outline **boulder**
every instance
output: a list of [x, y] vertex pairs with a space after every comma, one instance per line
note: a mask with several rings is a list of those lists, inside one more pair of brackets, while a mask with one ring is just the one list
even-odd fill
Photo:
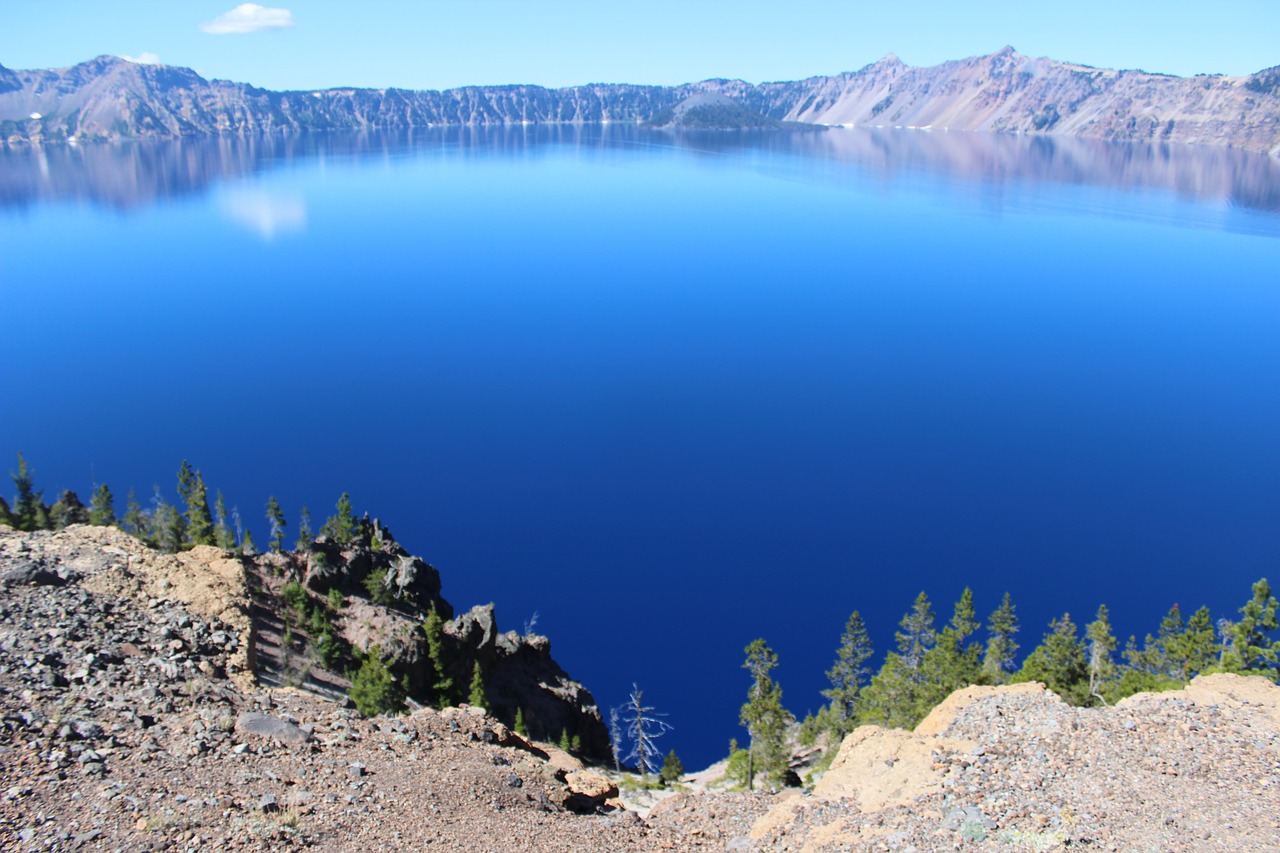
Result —
[[283, 745], [291, 747], [300, 747], [311, 741], [311, 732], [287, 721], [268, 715], [255, 712], [244, 712], [236, 719], [236, 731], [244, 734], [273, 739]]

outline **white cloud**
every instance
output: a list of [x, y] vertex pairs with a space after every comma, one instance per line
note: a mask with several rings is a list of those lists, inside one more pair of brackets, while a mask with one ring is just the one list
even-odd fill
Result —
[[304, 231], [307, 223], [307, 204], [301, 195], [290, 193], [272, 193], [260, 190], [247, 189], [230, 192], [221, 199], [220, 207], [223, 214], [231, 220], [252, 230], [265, 240], [270, 241], [279, 236]]
[[217, 35], [250, 33], [271, 29], [289, 28], [295, 25], [291, 10], [279, 8], [268, 8], [252, 3], [245, 3], [199, 26], [206, 33]]
[[120, 58], [132, 63], [144, 65], [156, 65], [161, 64], [160, 56], [152, 52], [143, 52], [136, 56], [125, 55]]

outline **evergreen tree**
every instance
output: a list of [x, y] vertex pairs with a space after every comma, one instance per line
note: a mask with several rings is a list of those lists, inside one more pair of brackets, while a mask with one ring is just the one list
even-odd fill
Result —
[[300, 551], [308, 551], [314, 539], [314, 534], [311, 525], [311, 519], [308, 507], [303, 505], [299, 518], [299, 524], [298, 537], [295, 548]]
[[130, 489], [127, 495], [125, 512], [120, 522], [121, 529], [133, 536], [145, 540], [147, 533], [147, 520], [139, 503], [136, 498], [134, 490]]
[[189, 506], [194, 493], [197, 473], [190, 465], [188, 461], [184, 459], [177, 474], [178, 488], [178, 494], [180, 499]]
[[835, 714], [833, 736], [839, 738], [848, 732], [857, 716], [859, 693], [872, 674], [868, 662], [873, 655], [871, 641], [860, 612], [855, 610], [849, 618], [837, 649], [837, 655], [833, 668], [826, 673], [832, 687], [821, 694], [828, 699]]
[[403, 710], [405, 697], [404, 691], [381, 656], [381, 649], [375, 645], [368, 652], [360, 668], [352, 680], [352, 684], [349, 695], [358, 710], [365, 716], [374, 716], [380, 713], [394, 713]]
[[285, 517], [276, 496], [269, 496], [266, 508], [266, 515], [270, 528], [269, 546], [272, 552], [279, 553], [283, 544], [286, 525]]
[[934, 627], [934, 615], [928, 598], [925, 592], [921, 590], [914, 603], [911, 612], [905, 615], [900, 624], [901, 630], [895, 634], [898, 646], [898, 653], [909, 670], [918, 672], [925, 654], [936, 643], [936, 631]]
[[988, 638], [982, 668], [984, 676], [991, 684], [1005, 684], [1016, 668], [1016, 655], [1019, 647], [1014, 638], [1019, 629], [1019, 623], [1009, 593], [1005, 591], [1001, 604], [988, 618], [987, 626]]
[[245, 556], [255, 556], [258, 552], [255, 545], [250, 531], [246, 529], [244, 532], [243, 539], [240, 548], [240, 553]]
[[673, 748], [667, 755], [660, 771], [660, 777], [664, 784], [672, 784], [679, 781], [680, 777], [685, 773], [685, 767]]
[[1100, 605], [1094, 621], [1087, 625], [1085, 633], [1087, 641], [1089, 680], [1088, 696], [1108, 704], [1107, 695], [1114, 699], [1113, 690], [1117, 674], [1112, 656], [1117, 644], [1109, 618], [1109, 611], [1105, 605]]
[[147, 531], [146, 540], [150, 545], [168, 553], [174, 553], [182, 547], [185, 526], [182, 517], [174, 507], [165, 501], [158, 486], [154, 486], [152, 505], [147, 521]]
[[1084, 644], [1078, 636], [1078, 629], [1065, 612], [1062, 618], [1051, 620], [1049, 632], [1045, 634], [1043, 641], [1028, 657], [1013, 680], [1017, 682], [1040, 681], [1069, 703], [1078, 706], [1088, 704], [1089, 673]]
[[433, 603], [422, 627], [428, 643], [428, 653], [433, 665], [436, 680], [432, 687], [438, 707], [443, 708], [451, 704], [454, 685], [452, 679], [447, 675], [448, 665], [443, 629], [444, 621]]
[[514, 731], [523, 737], [530, 737], [524, 715], [523, 709], [518, 707], [515, 720], [513, 726]]
[[741, 707], [740, 722], [748, 731], [750, 737], [747, 787], [752, 789], [755, 775], [760, 774], [767, 782], [779, 787], [784, 784], [787, 767], [786, 728], [792, 719], [783, 706], [781, 687], [769, 675], [778, 663], [778, 658], [762, 639], [757, 639], [745, 648], [746, 659], [743, 666], [751, 674], [752, 680], [747, 702]]
[[572, 747], [571, 741], [567, 732], [567, 729], [562, 728], [557, 744], [557, 748], [564, 752], [569, 752]]
[[10, 474], [17, 492], [11, 514], [16, 522], [16, 529], [29, 532], [39, 529], [45, 529], [48, 525], [47, 512], [42, 499], [43, 491], [33, 489], [33, 473], [28, 467], [23, 454], [18, 453], [18, 472]]
[[14, 527], [16, 522], [8, 503], [3, 497], [0, 497], [0, 524], [2, 524]]
[[89, 520], [89, 511], [80, 500], [74, 491], [64, 490], [48, 513], [50, 528], [60, 530], [72, 524], [87, 524]]
[[114, 507], [113, 496], [107, 484], [102, 483], [95, 491], [90, 503], [89, 514], [89, 523], [98, 526], [113, 526], [116, 522]]
[[478, 707], [482, 708], [487, 706], [483, 677], [479, 660], [474, 662], [472, 678], [469, 687], [468, 704], [474, 707]]
[[[184, 484], [183, 471], [179, 471], [179, 488], [187, 507], [185, 518], [185, 541], [188, 546], [205, 545], [213, 545], [215, 541], [212, 516], [207, 499], [207, 489], [199, 471], [189, 472]], [[184, 460], [183, 466], [189, 471], [189, 467]]]
[[336, 514], [328, 519], [321, 529], [321, 534], [326, 536], [339, 546], [345, 548], [354, 541], [357, 522], [352, 511], [352, 507], [348, 493], [343, 492], [336, 505]]
[[1198, 675], [1209, 670], [1215, 663], [1216, 653], [1215, 635], [1212, 617], [1207, 607], [1202, 606], [1188, 619], [1181, 633], [1169, 639], [1165, 645], [1169, 660], [1171, 672], [1179, 681], [1188, 681]]
[[1267, 635], [1277, 629], [1277, 600], [1273, 595], [1267, 579], [1262, 578], [1253, 585], [1251, 599], [1240, 609], [1241, 617], [1232, 627], [1231, 645], [1224, 656], [1223, 665], [1228, 672], [1237, 672], [1263, 675], [1275, 681], [1279, 671], [1277, 667], [1278, 648], [1276, 642]]
[[942, 632], [935, 645], [925, 653], [921, 666], [921, 687], [917, 703], [917, 714], [922, 718], [935, 706], [956, 690], [969, 686], [979, 681], [981, 648], [973, 640], [978, 628], [971, 588], [966, 587], [954, 608], [952, 619]]
[[235, 536], [228, 523], [228, 515], [223, 494], [220, 490], [216, 494], [216, 498], [214, 510], [215, 521], [214, 530], [214, 540], [217, 547], [225, 551], [231, 551], [235, 549], [236, 543]]

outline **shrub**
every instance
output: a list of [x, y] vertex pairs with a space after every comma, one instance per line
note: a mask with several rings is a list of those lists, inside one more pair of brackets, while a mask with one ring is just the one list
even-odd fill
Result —
[[401, 686], [383, 660], [379, 646], [374, 646], [368, 653], [352, 681], [352, 685], [349, 696], [361, 714], [370, 717], [382, 713], [393, 713], [403, 710], [405, 694]]

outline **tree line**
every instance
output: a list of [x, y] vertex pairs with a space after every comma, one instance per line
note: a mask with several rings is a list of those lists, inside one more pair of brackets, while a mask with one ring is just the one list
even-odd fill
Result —
[[[172, 553], [201, 545], [211, 545], [237, 554], [253, 555], [259, 552], [251, 533], [237, 506], [228, 507], [222, 491], [215, 491], [212, 505], [202, 472], [183, 459], [176, 476], [176, 489], [181, 505], [171, 504], [157, 484], [146, 507], [141, 504], [132, 489], [128, 492], [123, 513], [117, 515], [114, 495], [106, 483], [96, 485], [87, 507], [73, 490], [63, 490], [52, 506], [44, 501], [43, 490], [35, 488], [34, 473], [21, 453], [17, 453], [18, 469], [9, 473], [16, 490], [12, 505], [0, 496], [0, 522], [21, 531], [60, 530], [74, 523], [117, 527], [161, 551]], [[327, 519], [318, 532], [343, 547], [355, 538], [358, 523], [348, 494], [344, 492], [336, 502], [335, 513]], [[264, 509], [269, 532], [268, 549], [278, 553], [286, 547], [287, 520], [277, 498], [270, 495]], [[308, 550], [316, 535], [307, 506], [300, 510], [294, 550]]]
[[[1020, 622], [1008, 592], [982, 625], [978, 620], [971, 589], [965, 588], [946, 623], [938, 627], [932, 604], [923, 590], [900, 621], [893, 648], [886, 653], [878, 671], [872, 668], [874, 649], [862, 615], [856, 609], [848, 619], [837, 646], [822, 707], [802, 720], [797, 734], [801, 745], [811, 745], [824, 735], [829, 746], [825, 760], [829, 762], [842, 738], [860, 724], [912, 728], [953, 691], [972, 685], [993, 685], [1039, 681], [1075, 706], [1109, 705], [1136, 693], [1180, 688], [1197, 675], [1224, 672], [1280, 679], [1280, 641], [1272, 635], [1277, 629], [1277, 601], [1265, 577], [1252, 585], [1251, 594], [1234, 619], [1214, 619], [1206, 606], [1187, 615], [1174, 603], [1152, 635], [1129, 637], [1122, 649], [1113, 631], [1108, 608], [1103, 604], [1082, 631], [1067, 612], [1051, 621], [1039, 644], [1018, 664]], [[746, 750], [731, 741], [729, 774], [749, 789], [761, 774], [769, 785], [788, 784], [789, 734], [794, 719], [782, 704], [782, 689], [770, 676], [779, 659], [761, 638], [744, 649], [751, 683], [739, 720], [750, 736]]]

